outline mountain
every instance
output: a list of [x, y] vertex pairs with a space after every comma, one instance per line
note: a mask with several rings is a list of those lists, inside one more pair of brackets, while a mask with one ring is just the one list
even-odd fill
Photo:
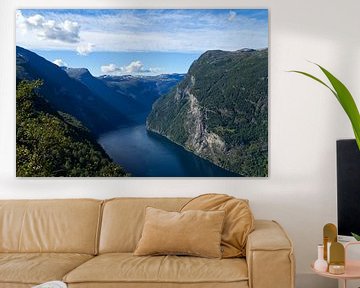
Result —
[[41, 81], [29, 81], [23, 80], [17, 84], [16, 99], [16, 175], [22, 177], [47, 177], [62, 176], [66, 177], [99, 176], [127, 176], [124, 170], [112, 161], [99, 144], [95, 140], [88, 130], [81, 125], [81, 123], [69, 115], [55, 110], [51, 106], [45, 99], [36, 92], [41, 86]]
[[118, 76], [104, 75], [99, 77], [95, 77], [85, 68], [74, 68], [62, 67], [69, 77], [82, 83], [102, 100], [113, 107], [114, 107], [123, 115], [135, 122], [140, 123], [144, 123], [146, 115], [151, 109], [152, 105], [160, 96], [169, 92], [178, 82], [184, 78], [185, 74], [166, 74], [154, 76], [138, 76], [126, 75]]
[[164, 136], [199, 156], [209, 160], [219, 166], [244, 176], [267, 176], [268, 166], [268, 49], [259, 50], [244, 49], [232, 52], [217, 50], [208, 51], [201, 55], [191, 66], [184, 80], [179, 83], [174, 90], [159, 99], [154, 103], [153, 108], [147, 119], [147, 129]]
[[16, 48], [16, 73], [17, 83], [23, 80], [32, 80], [41, 79], [44, 83], [40, 89], [40, 92], [49, 104], [57, 110], [71, 115], [80, 121], [96, 135], [109, 131], [114, 130], [121, 125], [125, 125], [133, 122], [118, 109], [105, 100], [97, 94], [93, 92], [84, 84], [70, 77], [63, 69], [32, 52], [18, 46]]
[[124, 115], [129, 115], [141, 112], [146, 110], [144, 106], [126, 94], [115, 90], [104, 81], [100, 78], [95, 77], [90, 73], [88, 69], [84, 68], [75, 68], [61, 67], [67, 73], [69, 77], [79, 81], [87, 87], [91, 91], [99, 97], [103, 101], [115, 108]]
[[126, 95], [145, 107], [146, 107], [147, 111], [151, 109], [153, 103], [162, 95], [166, 94], [180, 81], [185, 77], [185, 74], [161, 74], [163, 75], [151, 76], [133, 76], [129, 75], [119, 76], [111, 76], [107, 75], [98, 77], [108, 86], [113, 89], [118, 93], [122, 95]]

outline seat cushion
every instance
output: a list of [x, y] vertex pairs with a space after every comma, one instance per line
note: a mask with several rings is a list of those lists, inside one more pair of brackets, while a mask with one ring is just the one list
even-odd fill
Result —
[[83, 254], [59, 253], [0, 253], [0, 285], [7, 283], [9, 284], [13, 283], [22, 284], [38, 284], [54, 280], [62, 280], [63, 276], [78, 266], [92, 258], [94, 256]]
[[[111, 283], [144, 283], [144, 287], [148, 287], [152, 283], [159, 284], [155, 287], [169, 287], [167, 286], [162, 286], [162, 283], [177, 283], [181, 284], [186, 283], [192, 284], [201, 283], [208, 283], [207, 287], [211, 287], [209, 283], [226, 283], [243, 282], [247, 285], [248, 275], [246, 263], [244, 259], [209, 259], [197, 257], [181, 256], [134, 256], [130, 253], [112, 253], [98, 256], [78, 267], [64, 277], [64, 281], [71, 284], [82, 283], [88, 283], [87, 285], [104, 282]], [[128, 287], [136, 287], [131, 285]]]

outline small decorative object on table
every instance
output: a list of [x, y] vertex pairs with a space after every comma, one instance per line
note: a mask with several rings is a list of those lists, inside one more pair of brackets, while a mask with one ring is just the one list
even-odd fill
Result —
[[333, 243], [332, 243], [330, 247], [329, 268], [329, 273], [334, 274], [344, 274], [345, 272], [345, 251], [344, 247], [341, 243], [335, 242]]
[[36, 286], [31, 287], [34, 288], [67, 288], [67, 287], [66, 283], [59, 281], [49, 281], [51, 282], [47, 282]]
[[[360, 245], [360, 241], [356, 242], [350, 242], [345, 244], [345, 246], [335, 241], [330, 245], [330, 249], [328, 255], [328, 263], [329, 261], [328, 271], [324, 269], [317, 263], [320, 258], [321, 260], [321, 248], [323, 248], [323, 244], [318, 246], [318, 258], [311, 267], [315, 273], [323, 277], [338, 279], [339, 281], [343, 280], [343, 284], [342, 287], [347, 288], [347, 280], [351, 280], [360, 279], [360, 260], [349, 260], [347, 254], [347, 250], [349, 246], [356, 245]], [[325, 227], [333, 227], [324, 225], [324, 232], [326, 231]], [[324, 242], [325, 240], [326, 233], [324, 233]], [[323, 252], [328, 250], [324, 249]], [[333, 228], [330, 229], [333, 230]]]
[[326, 272], [328, 268], [328, 264], [327, 261], [324, 260], [324, 245], [320, 244], [318, 246], [318, 258], [315, 262], [314, 265], [314, 269], [321, 272]]
[[330, 262], [330, 248], [332, 243], [337, 242], [337, 228], [334, 224], [330, 223], [327, 223], [323, 228], [323, 238], [324, 254], [324, 258], [329, 264]]

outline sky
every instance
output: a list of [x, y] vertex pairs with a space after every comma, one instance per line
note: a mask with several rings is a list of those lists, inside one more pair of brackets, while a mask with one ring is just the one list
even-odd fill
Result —
[[186, 73], [192, 62], [207, 50], [213, 50], [217, 49], [231, 51], [247, 48], [260, 49], [268, 47], [268, 11], [263, 9], [174, 10], [117, 10], [113, 9], [103, 10], [55, 10], [45, 9], [37, 10], [24, 9], [16, 11], [16, 45], [29, 49], [57, 65], [78, 68], [88, 68], [93, 75], [97, 76], [105, 74], [114, 75], [153, 75], [171, 73]]

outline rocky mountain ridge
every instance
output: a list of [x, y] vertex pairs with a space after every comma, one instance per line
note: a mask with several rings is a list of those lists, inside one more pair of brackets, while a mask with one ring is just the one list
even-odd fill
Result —
[[263, 50], [249, 50], [232, 52], [217, 50], [208, 51], [203, 54], [191, 66], [187, 75], [183, 81], [179, 83], [173, 91], [156, 101], [147, 120], [147, 128], [152, 131], [164, 136], [188, 150], [203, 158], [207, 159], [219, 166], [243, 176], [267, 176], [267, 111], [268, 101], [267, 80], [268, 76], [267, 49]]

